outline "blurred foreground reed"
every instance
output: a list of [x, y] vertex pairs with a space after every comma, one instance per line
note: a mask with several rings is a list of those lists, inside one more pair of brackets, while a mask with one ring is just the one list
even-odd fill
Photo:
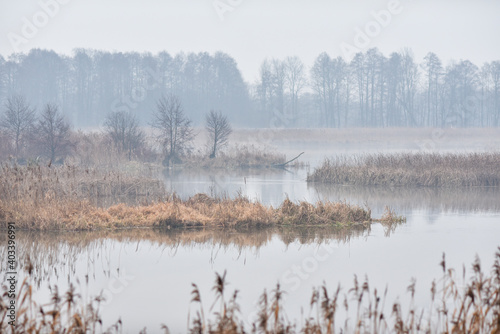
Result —
[[[267, 333], [422, 333], [500, 333], [500, 251], [499, 247], [490, 273], [484, 273], [478, 258], [472, 265], [472, 276], [467, 281], [465, 269], [463, 275], [464, 285], [459, 284], [453, 269], [447, 267], [444, 255], [440, 265], [444, 274], [441, 278], [432, 282], [430, 289], [431, 301], [424, 309], [415, 305], [416, 282], [412, 281], [406, 290], [410, 295], [409, 307], [403, 307], [399, 301], [391, 302], [386, 300], [387, 287], [383, 293], [370, 286], [368, 278], [361, 282], [355, 277], [351, 288], [347, 290], [340, 287], [331, 291], [326, 284], [313, 290], [310, 300], [304, 302], [304, 308], [311, 310], [299, 324], [289, 321], [286, 312], [286, 292], [281, 289], [279, 284], [268, 294], [265, 290], [261, 295], [256, 317], [248, 323], [249, 318], [244, 318], [240, 311], [238, 289], [231, 293], [227, 289], [228, 282], [225, 274], [217, 274], [213, 288], [215, 300], [208, 312], [204, 309], [201, 294], [196, 284], [192, 285], [192, 307], [188, 314], [189, 332], [198, 334]], [[100, 333], [105, 331], [100, 314], [101, 296], [85, 301], [72, 284], [66, 293], [60, 294], [57, 287], [53, 287], [51, 300], [46, 305], [34, 301], [31, 282], [32, 266], [28, 260], [27, 269], [29, 276], [21, 283], [16, 301], [17, 309], [17, 326], [11, 327], [8, 323], [8, 310], [9, 300], [7, 292], [3, 293], [0, 300], [0, 331], [9, 333]], [[106, 333], [121, 333], [123, 322], [119, 320], [111, 327], [106, 329]], [[342, 311], [348, 314], [356, 314], [351, 318], [341, 318]], [[162, 324], [161, 329], [168, 334], [168, 327]]]

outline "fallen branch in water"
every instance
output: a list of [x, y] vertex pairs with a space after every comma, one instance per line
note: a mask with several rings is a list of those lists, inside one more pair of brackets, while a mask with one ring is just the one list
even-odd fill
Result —
[[286, 162], [281, 164], [277, 164], [271, 165], [271, 167], [278, 168], [283, 168], [288, 164], [294, 161], [299, 158], [303, 153], [304, 155], [304, 152], [300, 153], [299, 155], [292, 159]]

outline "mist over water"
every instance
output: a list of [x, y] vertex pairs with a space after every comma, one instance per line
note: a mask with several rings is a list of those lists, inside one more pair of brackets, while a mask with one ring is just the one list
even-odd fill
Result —
[[[387, 287], [386, 315], [398, 299], [406, 309], [411, 301], [408, 285], [416, 278], [415, 306], [429, 313], [431, 282], [442, 277], [440, 262], [444, 253], [448, 269], [454, 267], [459, 290], [472, 275], [471, 264], [480, 257], [483, 271], [489, 270], [500, 243], [500, 187], [353, 186], [306, 181], [327, 158], [358, 162], [365, 155], [498, 153], [500, 149], [500, 45], [498, 41], [500, 2], [484, 0], [375, 0], [342, 1], [260, 0], [171, 1], [91, 0], [81, 1], [49, 0], [0, 1], [0, 187], [0, 223], [6, 225], [18, 219], [34, 230], [15, 231], [19, 282], [29, 278], [37, 305], [48, 305], [56, 286], [61, 295], [75, 285], [83, 306], [97, 296], [105, 297], [100, 309], [104, 331], [121, 318], [124, 333], [159, 332], [163, 323], [174, 333], [186, 333], [196, 310], [190, 303], [193, 282], [199, 287], [205, 312], [212, 310], [214, 274], [227, 272], [228, 295], [237, 288], [245, 329], [251, 330], [261, 293], [279, 286], [285, 291], [283, 305], [290, 320], [300, 326], [309, 313], [312, 289], [325, 283], [331, 293], [340, 285], [344, 296], [352, 286], [354, 277], [382, 293]], [[368, 209], [375, 220], [391, 210], [407, 219], [404, 223], [387, 225], [376, 221], [343, 229], [321, 226], [225, 227], [169, 228], [119, 228], [124, 221], [106, 221], [104, 228], [86, 231], [41, 231], [25, 217], [38, 221], [41, 230], [52, 217], [85, 218], [82, 206], [98, 216], [114, 206], [127, 213], [168, 197], [173, 205], [201, 193], [218, 198], [244, 197], [278, 209], [287, 198], [293, 202], [342, 201]], [[0, 287], [7, 279], [8, 234], [0, 232]], [[354, 308], [339, 312], [337, 323], [356, 317]], [[486, 178], [500, 167], [492, 165], [469, 178]], [[75, 226], [89, 228], [81, 218]], [[284, 163], [297, 156], [296, 165]], [[34, 265], [29, 276], [27, 263]], [[212, 200], [202, 205], [218, 205]]]
[[[430, 300], [429, 288], [432, 281], [441, 277], [440, 259], [445, 252], [448, 265], [460, 272], [464, 265], [468, 270], [476, 255], [480, 257], [484, 268], [490, 267], [498, 243], [500, 211], [497, 187], [461, 189], [357, 187], [306, 183], [305, 179], [312, 166], [308, 168], [244, 170], [228, 172], [164, 171], [164, 180], [168, 188], [185, 198], [200, 192], [221, 196], [234, 196], [238, 193], [277, 207], [287, 197], [294, 201], [341, 200], [371, 208], [373, 217], [380, 217], [388, 204], [408, 221], [390, 230], [376, 223], [370, 227], [341, 233], [333, 231], [309, 228], [300, 229], [226, 230], [211, 229], [134, 231], [62, 233], [19, 233], [22, 257], [29, 255], [39, 270], [36, 274], [37, 298], [44, 301], [49, 298], [48, 284], [57, 284], [62, 291], [78, 279], [80, 288], [89, 296], [102, 293], [110, 299], [102, 307], [104, 323], [108, 326], [121, 318], [127, 331], [136, 332], [147, 326], [153, 333], [164, 322], [174, 334], [186, 332], [192, 282], [199, 285], [206, 308], [214, 301], [211, 289], [215, 273], [228, 272], [229, 290], [239, 289], [243, 318], [252, 320], [258, 298], [264, 289], [271, 290], [278, 281], [286, 292], [285, 307], [290, 318], [299, 321], [302, 317], [301, 308], [307, 306], [313, 288], [325, 282], [332, 291], [339, 284], [345, 289], [351, 288], [354, 275], [361, 279], [368, 276], [370, 285], [382, 291], [388, 286], [388, 302], [398, 299], [406, 306], [410, 296], [405, 292], [413, 277], [417, 280], [416, 305], [427, 308]], [[127, 307], [132, 300], [153, 310], [139, 317], [135, 308]], [[295, 273], [292, 268], [301, 268], [302, 274]], [[88, 287], [84, 282], [88, 274]], [[154, 295], [145, 291], [154, 290]]]

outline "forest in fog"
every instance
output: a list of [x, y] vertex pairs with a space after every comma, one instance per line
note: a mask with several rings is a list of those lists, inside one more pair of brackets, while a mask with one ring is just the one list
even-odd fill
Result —
[[297, 57], [290, 56], [283, 59], [267, 59], [262, 62], [256, 82], [245, 82], [234, 59], [225, 53], [181, 53], [174, 56], [165, 51], [158, 54], [109, 52], [84, 49], [76, 49], [70, 57], [46, 50], [34, 49], [27, 54], [14, 54], [6, 59], [0, 55], [0, 100], [2, 107], [10, 96], [22, 95], [39, 113], [47, 103], [55, 104], [72, 126], [83, 128], [102, 126], [107, 116], [114, 111], [132, 112], [143, 126], [152, 122], [152, 111], [163, 94], [173, 94], [181, 100], [187, 116], [197, 125], [202, 125], [206, 113], [211, 110], [218, 110], [225, 114], [234, 126], [247, 127], [493, 127], [499, 126], [500, 108], [500, 60], [478, 66], [467, 60], [445, 61], [432, 52], [423, 59], [416, 59], [408, 48], [385, 56], [375, 48], [357, 54], [349, 62], [341, 57], [333, 58], [325, 53], [319, 55], [313, 64], [305, 64]]

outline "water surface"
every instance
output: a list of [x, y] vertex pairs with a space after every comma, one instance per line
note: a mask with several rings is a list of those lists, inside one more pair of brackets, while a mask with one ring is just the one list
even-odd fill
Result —
[[[55, 233], [31, 233], [18, 231], [19, 254], [22, 260], [29, 256], [36, 266], [32, 280], [36, 287], [36, 300], [49, 301], [49, 285], [56, 285], [64, 292], [71, 282], [78, 282], [84, 299], [102, 293], [107, 299], [101, 311], [107, 327], [121, 317], [125, 333], [135, 333], [147, 326], [150, 333], [158, 332], [162, 323], [167, 324], [174, 334], [186, 332], [192, 282], [200, 287], [206, 313], [215, 299], [211, 288], [216, 274], [227, 270], [230, 292], [239, 288], [242, 316], [247, 321], [252, 321], [258, 296], [266, 289], [270, 292], [278, 281], [286, 292], [285, 307], [291, 319], [300, 319], [302, 307], [306, 316], [312, 288], [325, 282], [333, 291], [339, 283], [348, 290], [355, 274], [361, 279], [369, 277], [370, 285], [382, 289], [389, 287], [389, 302], [399, 298], [404, 304], [408, 299], [406, 288], [413, 277], [417, 279], [417, 303], [422, 306], [428, 305], [430, 282], [441, 275], [439, 264], [442, 254], [446, 253], [448, 264], [460, 272], [464, 264], [468, 269], [477, 254], [486, 268], [491, 265], [496, 248], [500, 245], [500, 223], [499, 190], [495, 188], [447, 189], [364, 188], [317, 185], [308, 185], [305, 181], [307, 170], [267, 170], [254, 173], [239, 172], [208, 175], [186, 172], [170, 176], [170, 184], [183, 198], [198, 192], [231, 193], [237, 192], [276, 206], [287, 196], [294, 201], [343, 200], [371, 207], [374, 216], [381, 215], [385, 205], [390, 204], [397, 212], [406, 216], [408, 221], [391, 232], [379, 224], [374, 224], [369, 228], [340, 233], [332, 230], [306, 228], [300, 229], [228, 230], [137, 230], [106, 232]], [[3, 240], [0, 252], [6, 252]]]
[[[397, 298], [405, 304], [409, 299], [406, 289], [413, 277], [417, 279], [416, 304], [424, 307], [428, 305], [430, 284], [433, 279], [441, 277], [440, 261], [444, 252], [449, 265], [461, 273], [464, 264], [467, 269], [478, 255], [486, 269], [491, 266], [494, 254], [500, 244], [500, 190], [496, 188], [455, 189], [356, 187], [305, 183], [309, 168], [283, 170], [273, 169], [208, 172], [178, 170], [165, 172], [164, 177], [168, 189], [185, 198], [201, 192], [218, 196], [234, 196], [240, 194], [276, 207], [287, 197], [294, 201], [342, 200], [371, 208], [374, 217], [379, 217], [387, 205], [407, 218], [407, 223], [390, 230], [376, 223], [369, 228], [362, 228], [347, 232], [308, 228], [295, 229], [227, 230], [196, 229], [186, 230], [136, 230], [66, 233], [38, 233], [17, 231], [19, 260], [23, 262], [29, 257], [34, 264], [35, 270], [31, 280], [35, 287], [35, 299], [42, 304], [50, 299], [49, 285], [57, 285], [63, 293], [71, 283], [76, 284], [85, 301], [101, 293], [108, 299], [101, 308], [105, 327], [122, 318], [125, 333], [137, 333], [146, 326], [151, 334], [159, 332], [161, 323], [167, 324], [173, 333], [186, 333], [192, 282], [199, 285], [206, 314], [214, 300], [212, 288], [216, 273], [227, 271], [230, 292], [239, 289], [242, 319], [248, 322], [254, 319], [257, 300], [264, 289], [272, 290], [278, 281], [286, 292], [285, 305], [290, 320], [299, 319], [302, 313], [307, 315], [312, 288], [324, 283], [333, 291], [339, 283], [346, 290], [351, 287], [354, 275], [360, 278], [369, 277], [370, 285], [382, 291], [389, 286], [388, 305]], [[312, 168], [320, 163], [324, 156], [353, 152], [340, 147], [330, 148], [309, 147], [303, 159], [310, 162]], [[291, 145], [283, 147], [289, 157], [307, 149]], [[0, 246], [0, 254], [5, 254], [6, 239], [3, 235]], [[380, 145], [373, 145], [370, 152], [377, 152]], [[408, 149], [395, 145], [390, 151]], [[0, 263], [0, 269], [5, 273], [5, 263]], [[21, 278], [27, 274], [21, 270]]]

